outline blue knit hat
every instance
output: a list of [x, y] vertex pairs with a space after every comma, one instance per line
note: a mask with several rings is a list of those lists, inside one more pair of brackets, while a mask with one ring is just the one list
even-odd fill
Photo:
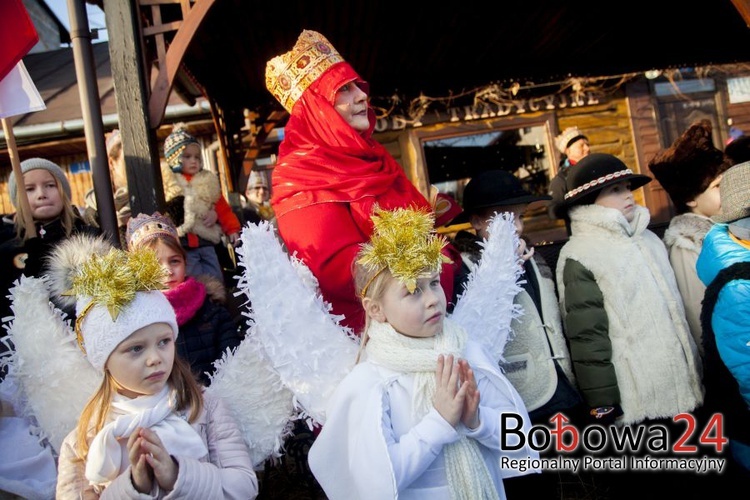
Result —
[[[56, 164], [44, 158], [30, 158], [20, 163], [22, 173], [24, 174], [29, 171], [39, 169], [44, 169], [51, 173], [60, 183], [68, 200], [72, 200], [72, 194], [69, 182], [63, 170]], [[17, 185], [15, 177], [15, 173], [11, 172], [8, 182], [8, 187], [11, 203], [16, 207]]]
[[175, 123], [173, 130], [166, 139], [164, 145], [164, 153], [167, 164], [173, 171], [178, 173], [182, 171], [181, 158], [184, 149], [190, 144], [200, 145], [196, 138], [191, 135], [187, 132], [187, 125], [184, 123]]

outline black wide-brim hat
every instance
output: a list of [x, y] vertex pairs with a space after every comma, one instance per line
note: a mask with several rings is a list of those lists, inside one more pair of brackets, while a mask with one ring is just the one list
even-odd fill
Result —
[[641, 187], [652, 181], [652, 177], [633, 173], [631, 169], [616, 156], [603, 153], [591, 153], [571, 167], [567, 178], [567, 191], [560, 208], [565, 211], [569, 208], [578, 204], [585, 199], [589, 204], [593, 195], [599, 192], [606, 187], [624, 181], [629, 181], [631, 191]]
[[472, 177], [465, 187], [463, 193], [463, 212], [450, 223], [457, 224], [469, 222], [470, 215], [483, 208], [509, 206], [523, 204], [528, 204], [541, 201], [548, 201], [552, 198], [547, 195], [535, 195], [524, 189], [520, 181], [512, 173], [502, 170], [486, 170]]

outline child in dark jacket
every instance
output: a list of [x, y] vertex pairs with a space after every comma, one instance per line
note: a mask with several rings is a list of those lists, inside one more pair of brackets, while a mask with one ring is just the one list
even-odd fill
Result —
[[213, 362], [221, 358], [228, 348], [232, 350], [240, 344], [244, 336], [240, 326], [231, 315], [226, 306], [226, 291], [222, 282], [211, 276], [205, 275], [195, 277], [186, 275], [186, 253], [180, 243], [176, 228], [170, 219], [156, 211], [153, 215], [140, 214], [128, 222], [127, 237], [129, 250], [145, 247], [150, 247], [155, 251], [162, 266], [167, 269], [168, 277], [164, 294], [172, 305], [175, 311], [179, 328], [179, 335], [176, 342], [177, 352], [188, 362], [200, 381], [206, 385], [210, 383], [209, 375], [214, 372]]
[[[84, 233], [94, 236], [99, 234], [99, 230], [86, 224], [71, 201], [72, 193], [70, 184], [64, 171], [56, 164], [44, 158], [30, 158], [21, 162], [22, 179], [16, 179], [15, 173], [11, 173], [8, 180], [8, 193], [13, 206], [18, 209], [14, 216], [3, 220], [3, 228], [4, 240], [0, 242], [0, 267], [3, 271], [0, 275], [0, 318], [12, 316], [8, 291], [22, 275], [40, 277], [47, 273], [47, 257], [58, 243], [75, 234]], [[21, 209], [21, 199], [24, 195], [28, 198], [30, 214]], [[5, 353], [10, 347], [0, 342], [0, 354]], [[4, 378], [6, 368], [0, 368], [0, 381]], [[75, 310], [67, 309], [66, 314], [73, 315]], [[35, 234], [30, 231], [33, 226]]]

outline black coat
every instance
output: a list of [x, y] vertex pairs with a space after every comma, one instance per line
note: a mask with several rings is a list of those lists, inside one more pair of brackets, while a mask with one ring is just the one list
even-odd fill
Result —
[[239, 345], [244, 337], [244, 333], [231, 316], [227, 308], [206, 296], [202, 305], [191, 319], [179, 327], [179, 333], [176, 343], [177, 353], [190, 364], [192, 370], [200, 381], [209, 386], [209, 378], [206, 372], [213, 374], [214, 370], [213, 362], [221, 358], [227, 349], [233, 349]]
[[[51, 252], [55, 245], [66, 238], [65, 231], [60, 218], [45, 224], [37, 224], [36, 228], [38, 236], [24, 241], [14, 235], [0, 244], [0, 288], [0, 319], [12, 315], [11, 302], [8, 297], [8, 291], [21, 276], [41, 277], [46, 271], [46, 258]], [[72, 234], [84, 233], [96, 236], [101, 233], [98, 229], [87, 224], [81, 218], [75, 218]], [[0, 341], [0, 356], [8, 350], [6, 344]], [[74, 310], [64, 310], [70, 318], [74, 317]], [[4, 336], [6, 332], [3, 329], [0, 333], [0, 337]], [[1, 371], [0, 379], [4, 378], [5, 371]]]

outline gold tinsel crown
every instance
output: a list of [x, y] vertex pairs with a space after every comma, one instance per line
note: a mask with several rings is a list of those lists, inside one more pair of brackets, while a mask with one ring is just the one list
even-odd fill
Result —
[[[131, 302], [139, 291], [160, 290], [164, 288], [165, 270], [160, 264], [154, 250], [149, 248], [141, 248], [128, 252], [115, 248], [103, 255], [93, 255], [82, 267], [80, 271], [73, 279], [71, 293], [79, 297], [88, 297], [91, 301], [87, 309], [94, 305], [100, 305], [106, 308], [113, 320], [116, 320], [121, 310]], [[80, 314], [77, 322], [82, 321], [84, 314]]]
[[[374, 230], [369, 243], [363, 245], [358, 257], [357, 263], [378, 274], [387, 268], [395, 278], [404, 284], [409, 292], [413, 294], [418, 279], [430, 273], [440, 271], [442, 264], [452, 261], [441, 253], [448, 241], [434, 232], [434, 216], [430, 211], [413, 208], [402, 208], [389, 211], [377, 208], [372, 217]], [[364, 296], [367, 286], [361, 291]]]

